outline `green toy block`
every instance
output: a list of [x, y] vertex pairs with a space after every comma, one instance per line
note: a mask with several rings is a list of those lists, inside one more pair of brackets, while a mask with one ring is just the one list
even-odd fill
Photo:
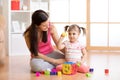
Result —
[[91, 77], [91, 74], [90, 73], [86, 73], [86, 77]]

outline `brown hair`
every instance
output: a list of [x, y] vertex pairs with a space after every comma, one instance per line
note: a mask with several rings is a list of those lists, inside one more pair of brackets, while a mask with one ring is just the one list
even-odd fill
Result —
[[83, 35], [87, 34], [86, 33], [86, 31], [84, 27], [79, 27], [78, 25], [74, 24], [73, 25], [69, 25], [71, 26], [67, 25], [65, 27], [65, 31], [78, 30], [79, 32], [80, 34], [81, 32], [81, 28], [83, 32]]

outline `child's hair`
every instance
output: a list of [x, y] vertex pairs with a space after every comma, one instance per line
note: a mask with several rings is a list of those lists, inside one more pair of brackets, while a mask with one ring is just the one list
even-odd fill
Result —
[[87, 34], [86, 33], [86, 31], [84, 27], [79, 27], [78, 25], [74, 24], [73, 25], [69, 25], [71, 26], [67, 25], [65, 27], [65, 31], [69, 31], [68, 32], [72, 30], [79, 31], [80, 34], [81, 32], [81, 28], [83, 31], [83, 35]]

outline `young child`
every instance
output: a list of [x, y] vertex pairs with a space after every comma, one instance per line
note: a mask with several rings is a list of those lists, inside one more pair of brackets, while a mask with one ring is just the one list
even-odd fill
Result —
[[[83, 35], [86, 33], [85, 28], [81, 27], [77, 26], [79, 25], [73, 24], [75, 25], [65, 26], [65, 32], [68, 32], [68, 38], [70, 39], [63, 42], [64, 36], [65, 38], [65, 33], [61, 35], [60, 39], [59, 40], [57, 45], [58, 49], [65, 49], [65, 58], [67, 62], [69, 62], [80, 63], [81, 65], [78, 69], [79, 72], [83, 72], [84, 73], [89, 71], [89, 70], [88, 66], [86, 66], [84, 65], [86, 61], [87, 52], [84, 45], [78, 40], [81, 33], [81, 30], [83, 30]], [[83, 68], [85, 69], [80, 69]]]
[[5, 55], [5, 37], [4, 39], [5, 35], [4, 37], [4, 31], [5, 21], [3, 16], [1, 14], [0, 16], [0, 67], [4, 65], [5, 61], [4, 63], [5, 59], [4, 61]]

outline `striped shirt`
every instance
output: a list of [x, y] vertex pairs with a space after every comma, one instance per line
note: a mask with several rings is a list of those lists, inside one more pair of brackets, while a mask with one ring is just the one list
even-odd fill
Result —
[[82, 54], [81, 50], [84, 48], [86, 47], [84, 46], [79, 42], [81, 41], [78, 41], [74, 43], [72, 43], [68, 41], [64, 41], [65, 49], [65, 56], [67, 61], [74, 62], [81, 61]]

